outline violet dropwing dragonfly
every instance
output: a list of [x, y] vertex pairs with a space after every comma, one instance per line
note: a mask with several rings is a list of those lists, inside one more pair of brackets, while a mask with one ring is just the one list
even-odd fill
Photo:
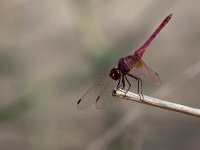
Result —
[[93, 104], [95, 104], [97, 109], [101, 108], [115, 100], [111, 95], [114, 88], [118, 89], [120, 88], [124, 89], [125, 87], [126, 81], [128, 85], [127, 91], [131, 88], [131, 84], [128, 79], [127, 76], [136, 80], [138, 84], [138, 94], [142, 96], [142, 86], [143, 82], [147, 79], [152, 81], [157, 84], [159, 84], [160, 80], [159, 76], [155, 71], [145, 64], [145, 62], [141, 59], [146, 49], [158, 34], [165, 26], [168, 23], [172, 16], [172, 14], [168, 15], [170, 16], [167, 16], [154, 32], [148, 39], [140, 48], [135, 51], [133, 55], [129, 55], [125, 57], [119, 59], [119, 60], [114, 67], [103, 75], [85, 94], [81, 97], [77, 103], [77, 106], [79, 110], [85, 109]]

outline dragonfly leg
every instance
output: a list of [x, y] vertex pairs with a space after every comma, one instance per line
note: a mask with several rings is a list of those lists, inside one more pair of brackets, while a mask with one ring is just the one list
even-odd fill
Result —
[[125, 75], [125, 78], [129, 86], [127, 90], [128, 92], [131, 87], [131, 84]]
[[141, 83], [140, 88], [141, 86], [140, 91], [141, 89], [140, 93], [143, 99], [144, 99], [143, 92], [142, 94], [143, 89], [142, 91], [143, 85], [143, 83], [141, 79], [140, 81], [140, 85]]
[[125, 75], [125, 78], [129, 86], [126, 91], [125, 96], [131, 87], [131, 84]]
[[[123, 88], [124, 88], [125, 82], [124, 83], [123, 78], [120, 78], [116, 87], [116, 91], [117, 89], [118, 91], [123, 84]], [[115, 94], [115, 90], [113, 90], [112, 95], [114, 95]], [[122, 79], [122, 84], [121, 82]]]
[[140, 98], [140, 101], [142, 99], [141, 96], [141, 90], [140, 85], [140, 81], [137, 77], [136, 81], [137, 79], [138, 87], [138, 94]]
[[140, 81], [137, 79], [136, 78], [137, 82], [138, 86], [137, 84], [138, 88], [137, 91], [138, 89], [138, 95], [140, 92]]
[[122, 76], [122, 89], [126, 88], [125, 87], [125, 83], [124, 76]]
[[[135, 79], [136, 80], [137, 80], [138, 87], [137, 91], [138, 89], [138, 96], [139, 94], [140, 98], [141, 101], [143, 97], [144, 99], [142, 92], [142, 80], [139, 78], [131, 74], [126, 74], [129, 76]], [[142, 97], [142, 98], [141, 99], [141, 97]]]
[[121, 78], [118, 82], [116, 89], [119, 89], [121, 85], [120, 82], [121, 84]]
[[[140, 79], [138, 79], [138, 93], [140, 97], [140, 100], [144, 99], [144, 97], [142, 91], [143, 83], [142, 85], [142, 80]], [[139, 89], [139, 87], [140, 87], [140, 88]], [[141, 97], [142, 97], [142, 98], [141, 99]]]
[[138, 95], [140, 92], [140, 82], [139, 84], [140, 79], [137, 77], [131, 74], [126, 74], [129, 76], [135, 79], [136, 81], [137, 79], [138, 86], [138, 90], [137, 88], [138, 91]]

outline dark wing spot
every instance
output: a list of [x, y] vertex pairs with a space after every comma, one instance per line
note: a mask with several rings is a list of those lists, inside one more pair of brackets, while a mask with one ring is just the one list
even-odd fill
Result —
[[81, 101], [81, 100], [80, 98], [77, 103], [78, 105]]
[[98, 96], [96, 100], [97, 103], [100, 97]]

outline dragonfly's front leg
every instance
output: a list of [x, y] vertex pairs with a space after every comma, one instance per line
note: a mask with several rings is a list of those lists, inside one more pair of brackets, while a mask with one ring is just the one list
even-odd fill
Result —
[[[117, 85], [116, 88], [118, 91], [122, 85], [122, 89], [126, 88], [125, 87], [125, 83], [124, 76], [122, 76], [119, 80]], [[115, 91], [114, 89], [113, 92]], [[121, 82], [122, 80], [122, 84]], [[112, 94], [113, 96], [113, 93]]]
[[116, 89], [119, 89], [122, 84], [119, 83], [121, 83], [121, 79], [119, 79]]

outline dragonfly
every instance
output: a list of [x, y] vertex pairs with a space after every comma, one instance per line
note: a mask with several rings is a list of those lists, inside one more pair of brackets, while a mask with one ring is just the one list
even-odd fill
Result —
[[114, 89], [115, 86], [116, 88], [117, 89], [124, 89], [126, 85], [127, 82], [128, 86], [126, 91], [129, 91], [131, 84], [127, 77], [134, 78], [137, 82], [137, 92], [138, 94], [143, 96], [142, 93], [142, 86], [144, 81], [149, 80], [154, 82], [152, 83], [160, 84], [160, 78], [158, 74], [142, 60], [142, 57], [146, 49], [158, 34], [165, 26], [170, 20], [172, 16], [172, 14], [171, 14], [166, 17], [153, 33], [142, 46], [137, 49], [133, 54], [119, 59], [115, 65], [109, 70], [105, 73], [102, 76], [77, 102], [77, 107], [80, 111], [87, 108], [93, 104], [95, 104], [96, 108], [99, 109], [103, 108], [106, 105], [113, 102], [114, 101], [116, 101], [116, 99], [112, 98], [112, 93]]

